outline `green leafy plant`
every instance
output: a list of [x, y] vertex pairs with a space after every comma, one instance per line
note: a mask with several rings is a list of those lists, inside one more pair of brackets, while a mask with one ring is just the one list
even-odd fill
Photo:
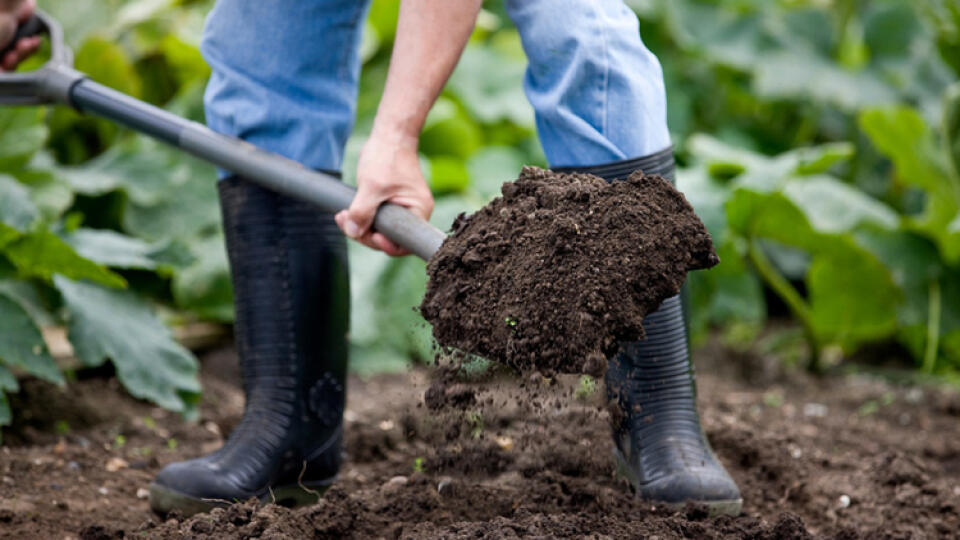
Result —
[[[229, 309], [215, 307], [214, 301], [229, 305], [229, 287], [205, 290], [198, 285], [224, 281], [201, 275], [225, 276], [225, 265], [212, 269], [205, 259], [193, 256], [193, 245], [219, 233], [212, 170], [113, 126], [64, 108], [4, 108], [0, 110], [0, 426], [10, 424], [13, 415], [5, 393], [18, 391], [18, 375], [31, 375], [62, 386], [67, 381], [48, 349], [41, 329], [58, 324], [65, 326], [78, 363], [86, 368], [112, 362], [122, 385], [132, 394], [172, 410], [192, 414], [200, 391], [195, 357], [176, 342], [156, 314], [157, 301], [188, 307], [203, 303], [202, 315], [229, 320]], [[94, 79], [138, 97], [178, 108], [185, 97], [195, 102], [209, 70], [194, 47], [170, 30], [177, 25], [183, 36], [196, 30], [169, 20], [158, 25], [151, 17], [182, 19], [193, 11], [170, 3], [131, 3], [115, 1], [91, 4], [85, 18], [76, 16], [76, 3], [50, 1], [41, 6], [68, 23], [67, 35], [76, 51], [76, 65]], [[161, 72], [170, 85], [165, 93], [150, 93], [158, 87], [149, 83]], [[177, 291], [173, 303], [155, 284], [171, 283]], [[23, 69], [34, 69], [43, 59], [34, 59]]]
[[597, 381], [592, 377], [588, 375], [582, 375], [579, 380], [577, 387], [574, 392], [574, 398], [581, 400], [585, 400], [597, 392]]
[[[56, 172], [36, 162], [48, 135], [40, 111], [33, 109], [1, 109], [0, 124], [17, 126], [18, 130], [36, 135], [0, 150], [4, 174], [0, 174], [0, 183], [5, 194], [0, 212], [0, 344], [0, 425], [8, 425], [13, 416], [4, 393], [18, 390], [14, 372], [23, 372], [62, 386], [66, 380], [48, 350], [40, 327], [61, 321], [66, 324], [76, 356], [83, 366], [97, 366], [108, 360], [112, 361], [123, 384], [131, 393], [176, 411], [191, 412], [200, 389], [195, 358], [173, 340], [168, 329], [156, 318], [150, 305], [128, 288], [127, 281], [116, 269], [146, 269], [159, 271], [164, 265], [161, 250], [117, 232], [80, 228], [70, 229], [70, 215], [44, 212], [44, 201]], [[30, 184], [29, 179], [40, 177], [48, 181]]]
[[[857, 190], [827, 172], [851, 158], [849, 148], [831, 145], [793, 151], [770, 158], [729, 147], [712, 138], [697, 136], [689, 141], [691, 150], [700, 156], [700, 166], [683, 173], [680, 183], [710, 227], [728, 270], [737, 269], [736, 275], [707, 275], [695, 282], [719, 319], [732, 313], [748, 320], [763, 312], [757, 279], [777, 294], [804, 328], [810, 350], [810, 369], [822, 370], [822, 353], [833, 345], [849, 353], [864, 343], [896, 338], [904, 344], [927, 372], [960, 364], [955, 344], [960, 335], [956, 312], [958, 245], [960, 228], [951, 224], [958, 219], [960, 180], [952, 166], [949, 151], [952, 134], [950, 106], [945, 108], [941, 141], [914, 109], [896, 106], [863, 110], [858, 119], [867, 137], [893, 161], [897, 184], [916, 191], [922, 202], [916, 212], [897, 209]], [[734, 304], [723, 297], [731, 283], [740, 291]], [[793, 284], [802, 277], [805, 293]]]

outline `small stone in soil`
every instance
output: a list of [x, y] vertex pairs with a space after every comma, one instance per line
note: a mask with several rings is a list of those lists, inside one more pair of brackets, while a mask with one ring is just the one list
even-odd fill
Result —
[[388, 492], [396, 491], [400, 489], [404, 486], [408, 484], [408, 478], [404, 476], [394, 476], [384, 483], [382, 487], [383, 491]]

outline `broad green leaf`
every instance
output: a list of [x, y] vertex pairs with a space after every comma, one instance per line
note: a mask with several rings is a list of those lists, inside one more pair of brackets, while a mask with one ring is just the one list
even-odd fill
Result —
[[711, 323], [722, 326], [737, 322], [761, 323], [766, 315], [766, 308], [761, 282], [753, 273], [749, 272], [744, 261], [732, 244], [732, 242], [717, 248], [721, 263], [712, 269], [690, 273], [688, 277], [694, 289], [701, 289], [694, 294], [701, 296], [698, 307]]
[[[698, 161], [706, 164], [711, 175], [718, 179], [733, 178], [745, 172], [756, 178], [769, 180], [790, 175], [808, 176], [827, 172], [832, 166], [850, 159], [854, 154], [854, 147], [849, 143], [829, 143], [816, 146], [799, 148], [771, 157], [735, 146], [708, 135], [694, 134], [688, 141], [688, 147], [695, 155]], [[753, 184], [757, 183], [746, 180]]]
[[897, 309], [901, 299], [901, 294], [887, 268], [871, 255], [850, 242], [841, 248], [823, 252], [814, 256], [806, 280], [810, 298], [810, 305], [815, 331], [824, 343], [837, 343], [849, 350], [866, 341], [884, 338], [893, 334], [897, 327]]
[[175, 196], [179, 186], [183, 185], [189, 179], [190, 169], [184, 165], [183, 160], [155, 142], [142, 137], [135, 137], [114, 145], [102, 155], [81, 166], [61, 168], [59, 172], [77, 192], [85, 195], [96, 196], [116, 190], [123, 190], [134, 203], [145, 206], [157, 205]]
[[783, 50], [762, 56], [756, 67], [753, 88], [759, 97], [770, 99], [810, 99], [835, 106], [843, 110], [853, 111], [866, 106], [894, 103], [898, 95], [876, 75], [868, 70], [849, 71], [819, 56], [800, 50]]
[[430, 159], [429, 179], [429, 183], [431, 190], [434, 194], [455, 193], [462, 192], [468, 187], [470, 180], [466, 165], [462, 159], [443, 156], [440, 156]]
[[25, 310], [36, 324], [42, 328], [58, 324], [58, 320], [50, 310], [57, 302], [51, 297], [55, 295], [50, 288], [32, 282], [16, 279], [0, 279], [0, 294], [5, 296], [15, 301]]
[[27, 163], [35, 152], [41, 149], [47, 138], [49, 132], [43, 121], [44, 110], [37, 107], [0, 107], [0, 171], [12, 171], [21, 167]]
[[911, 314], [905, 323], [917, 323], [926, 317], [927, 289], [930, 281], [940, 278], [944, 269], [934, 244], [928, 239], [906, 230], [891, 231], [874, 228], [866, 228], [855, 233], [854, 237], [857, 243], [876, 257], [887, 267], [898, 286], [904, 291], [906, 303], [900, 314]]
[[219, 229], [220, 213], [218, 202], [216, 171], [211, 167], [194, 160], [190, 160], [183, 165], [182, 173], [178, 173], [176, 190], [164, 196], [163, 200], [155, 203], [143, 204], [136, 202], [129, 205], [123, 217], [123, 229], [130, 234], [151, 241], [177, 239], [187, 240], [203, 233]]
[[63, 298], [70, 315], [68, 321], [69, 337], [79, 359], [86, 365], [95, 366], [108, 359], [114, 363], [120, 381], [131, 394], [174, 411], [187, 411], [200, 389], [197, 373], [197, 362], [190, 352], [176, 342], [166, 327], [154, 315], [149, 306], [129, 291], [116, 290], [56, 276], [54, 281]]
[[0, 362], [55, 384], [63, 384], [64, 380], [62, 374], [50, 355], [40, 330], [27, 312], [19, 303], [0, 292], [0, 352]]
[[380, 334], [380, 329], [376, 326], [378, 314], [380, 307], [377, 303], [377, 290], [379, 276], [383, 273], [389, 261], [388, 257], [352, 242], [348, 242], [348, 250], [350, 266], [351, 315], [350, 340], [352, 344], [369, 346], [375, 344]]
[[447, 86], [460, 100], [474, 118], [483, 123], [493, 123], [504, 120], [523, 126], [533, 126], [533, 112], [523, 94], [524, 61], [472, 44], [466, 48]]
[[802, 281], [807, 274], [810, 266], [811, 259], [810, 252], [807, 250], [786, 245], [776, 241], [762, 238], [757, 241], [763, 252], [778, 271], [787, 279], [793, 281]]
[[762, 54], [769, 46], [768, 38], [764, 35], [762, 18], [757, 14], [731, 10], [724, 10], [705, 4], [694, 2], [666, 2], [664, 6], [668, 14], [667, 23], [671, 28], [674, 37], [681, 45], [701, 53], [711, 61], [723, 65], [745, 70], [756, 64]]
[[110, 21], [112, 25], [110, 34], [127, 29], [141, 23], [146, 22], [161, 15], [166, 11], [174, 4], [175, 0], [128, 0], [117, 12], [114, 18]]
[[193, 240], [189, 248], [195, 260], [188, 266], [175, 272], [173, 282], [173, 294], [178, 307], [192, 311], [202, 317], [228, 322], [232, 322], [234, 317], [233, 304], [233, 290], [229, 272], [227, 257], [222, 234], [217, 234], [206, 238]]
[[[24, 277], [33, 277], [48, 280], [55, 274], [61, 274], [72, 279], [88, 279], [112, 287], [124, 287], [126, 283], [123, 278], [100, 265], [77, 254], [67, 243], [51, 232], [42, 230], [17, 236], [0, 248], [3, 253]], [[0, 236], [3, 236], [2, 227], [0, 225]]]
[[960, 178], [953, 177], [949, 172], [945, 157], [938, 149], [931, 130], [916, 111], [904, 107], [865, 110], [859, 117], [860, 125], [876, 147], [893, 161], [900, 181], [907, 185], [917, 187], [926, 193], [925, 209], [921, 216], [909, 218], [909, 223], [919, 231], [936, 241], [946, 261], [952, 263], [960, 262], [960, 232], [950, 230], [950, 223], [960, 215]]
[[471, 181], [471, 187], [483, 200], [489, 200], [500, 195], [503, 183], [517, 178], [524, 164], [524, 157], [522, 153], [510, 147], [498, 146], [486, 146], [471, 156], [467, 162], [467, 167]]
[[731, 229], [740, 235], [749, 238], [763, 238], [773, 240], [789, 246], [801, 248], [812, 252], [822, 248], [824, 242], [830, 241], [811, 227], [805, 215], [798, 207], [780, 192], [760, 193], [750, 189], [737, 188], [726, 204], [726, 213]]
[[[29, 164], [27, 169], [23, 169], [15, 173], [16, 179], [26, 188], [32, 203], [45, 218], [52, 221], [61, 216], [71, 205], [74, 201], [74, 193], [70, 186], [64, 181], [56, 177], [53, 171], [34, 168], [39, 160], [35, 157], [34, 161]], [[43, 155], [46, 159], [50, 159], [48, 155], [40, 152], [37, 156]]]
[[140, 96], [141, 82], [127, 53], [118, 45], [111, 41], [95, 37], [87, 40], [83, 44], [76, 52], [74, 63], [78, 70], [83, 72], [95, 81], [126, 94], [136, 97]]
[[0, 393], [7, 391], [15, 392], [18, 391], [19, 387], [18, 383], [13, 373], [8, 369], [4, 365], [0, 364]]
[[431, 126], [424, 129], [421, 135], [419, 148], [422, 153], [432, 157], [441, 155], [457, 157], [461, 159], [466, 159], [480, 147], [482, 140], [482, 134], [479, 128], [472, 119], [463, 114], [457, 114], [449, 118], [433, 122]]
[[39, 218], [39, 212], [30, 197], [29, 191], [14, 178], [0, 173], [0, 222], [21, 230], [26, 230]]
[[469, 193], [462, 194], [452, 194], [437, 198], [434, 209], [430, 219], [431, 223], [443, 231], [448, 232], [458, 215], [462, 213], [471, 213], [476, 211], [481, 208], [486, 201], [479, 197], [474, 196]]
[[864, 110], [859, 116], [860, 127], [867, 134], [874, 146], [893, 161], [902, 180], [906, 183], [917, 186], [929, 192], [936, 192], [944, 187], [944, 165], [933, 138], [933, 133], [919, 114], [908, 107], [889, 107]]
[[423, 261], [411, 257], [392, 259], [351, 242], [349, 252], [351, 260], [351, 325], [350, 338], [352, 347], [363, 347], [365, 351], [382, 355], [387, 350], [398, 352], [406, 357], [424, 360], [429, 358], [431, 342], [429, 326], [414, 309], [420, 303], [425, 289], [426, 275]]
[[64, 240], [81, 256], [101, 265], [118, 268], [135, 269], [157, 269], [157, 263], [150, 257], [153, 250], [150, 245], [139, 239], [131, 237], [110, 230], [78, 229], [65, 235]]
[[92, 33], [100, 29], [115, 16], [116, 12], [125, 0], [43, 0], [39, 3], [43, 9], [52, 15], [64, 26], [64, 37], [71, 46], [75, 48]]
[[799, 209], [803, 212], [812, 227], [817, 231], [823, 233], [840, 233], [849, 232], [859, 226], [869, 224], [893, 230], [899, 223], [899, 216], [890, 208], [860, 191], [829, 176], [821, 175], [800, 180], [794, 180], [785, 184], [783, 194]]
[[0, 251], [9, 244], [20, 237], [21, 233], [17, 230], [11, 227], [7, 226], [0, 222]]
[[387, 43], [392, 42], [395, 34], [399, 13], [399, 3], [394, 0], [373, 0], [370, 5], [368, 17], [369, 22], [375, 30], [379, 39]]
[[[734, 146], [709, 135], [701, 134], [695, 134], [688, 139], [687, 145], [690, 151], [696, 156], [698, 160], [706, 165], [711, 175], [719, 179], [732, 178], [748, 170], [756, 170], [768, 171], [772, 165], [771, 158], [755, 152]], [[783, 173], [787, 171], [777, 171]]]
[[727, 229], [727, 223], [724, 205], [732, 192], [729, 186], [711, 177], [703, 166], [695, 168], [681, 169], [677, 170], [677, 187], [684, 195], [693, 207], [697, 215], [706, 226], [716, 246], [726, 243]]
[[804, 147], [779, 155], [779, 159], [795, 163], [792, 170], [795, 174], [804, 176], [827, 173], [834, 165], [848, 161], [854, 156], [855, 148], [850, 142], [838, 142], [824, 144], [812, 147]]
[[210, 74], [210, 67], [204, 60], [197, 48], [185, 42], [175, 35], [166, 35], [159, 44], [158, 50], [162, 53], [181, 87], [197, 82], [205, 82]]
[[921, 22], [918, 18], [916, 13], [908, 3], [894, 2], [872, 4], [864, 17], [864, 40], [872, 56], [881, 58], [888, 57], [903, 57], [909, 54], [911, 45], [922, 30]]
[[[903, 302], [898, 310], [899, 339], [911, 352], [915, 358], [922, 358], [926, 344], [931, 284], [935, 281], [939, 283], [942, 296], [940, 304], [942, 309], [940, 329], [942, 347], [947, 347], [950, 341], [960, 335], [960, 271], [943, 265], [935, 244], [929, 239], [907, 230], [883, 231], [867, 229], [856, 234], [857, 242], [872, 253], [889, 269], [894, 280], [903, 292]], [[960, 348], [953, 357], [960, 362]]]

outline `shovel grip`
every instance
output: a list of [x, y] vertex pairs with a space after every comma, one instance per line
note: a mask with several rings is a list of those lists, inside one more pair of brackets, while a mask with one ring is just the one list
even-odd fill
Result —
[[46, 27], [40, 18], [34, 15], [19, 25], [13, 38], [0, 52], [0, 59], [15, 48], [18, 41], [22, 39], [39, 35], [45, 33]]

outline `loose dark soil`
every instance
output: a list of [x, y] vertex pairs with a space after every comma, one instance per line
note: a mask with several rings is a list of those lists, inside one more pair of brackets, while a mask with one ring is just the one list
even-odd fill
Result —
[[5, 444], [0, 450], [0, 538], [417, 538], [508, 537], [811, 538], [927, 538], [955, 536], [960, 528], [960, 396], [955, 389], [898, 385], [860, 374], [821, 380], [787, 371], [771, 359], [728, 352], [714, 344], [696, 353], [704, 426], [719, 456], [744, 491], [744, 514], [735, 518], [710, 518], [698, 507], [673, 513], [634, 499], [613, 473], [608, 423], [601, 396], [602, 386], [589, 396], [573, 376], [510, 378], [502, 374], [468, 382], [435, 370], [351, 380], [346, 421], [348, 460], [339, 482], [317, 506], [295, 510], [247, 503], [185, 519], [158, 520], [138, 496], [164, 464], [215, 449], [237, 421], [243, 407], [231, 350], [221, 351], [203, 358], [204, 399], [199, 422], [191, 423], [123, 395], [114, 379], [81, 379], [64, 390], [27, 379], [17, 404], [18, 424], [5, 432]]
[[475, 354], [526, 371], [603, 374], [608, 356], [616, 352], [619, 343], [641, 339], [643, 317], [667, 298], [678, 293], [688, 271], [714, 266], [718, 262], [709, 234], [682, 194], [661, 177], [634, 173], [625, 181], [610, 183], [589, 174], [561, 174], [526, 166], [516, 181], [503, 184], [501, 196], [471, 216], [460, 216], [453, 225], [452, 233], [428, 265], [429, 282], [420, 312], [433, 326], [434, 337], [441, 346]]

